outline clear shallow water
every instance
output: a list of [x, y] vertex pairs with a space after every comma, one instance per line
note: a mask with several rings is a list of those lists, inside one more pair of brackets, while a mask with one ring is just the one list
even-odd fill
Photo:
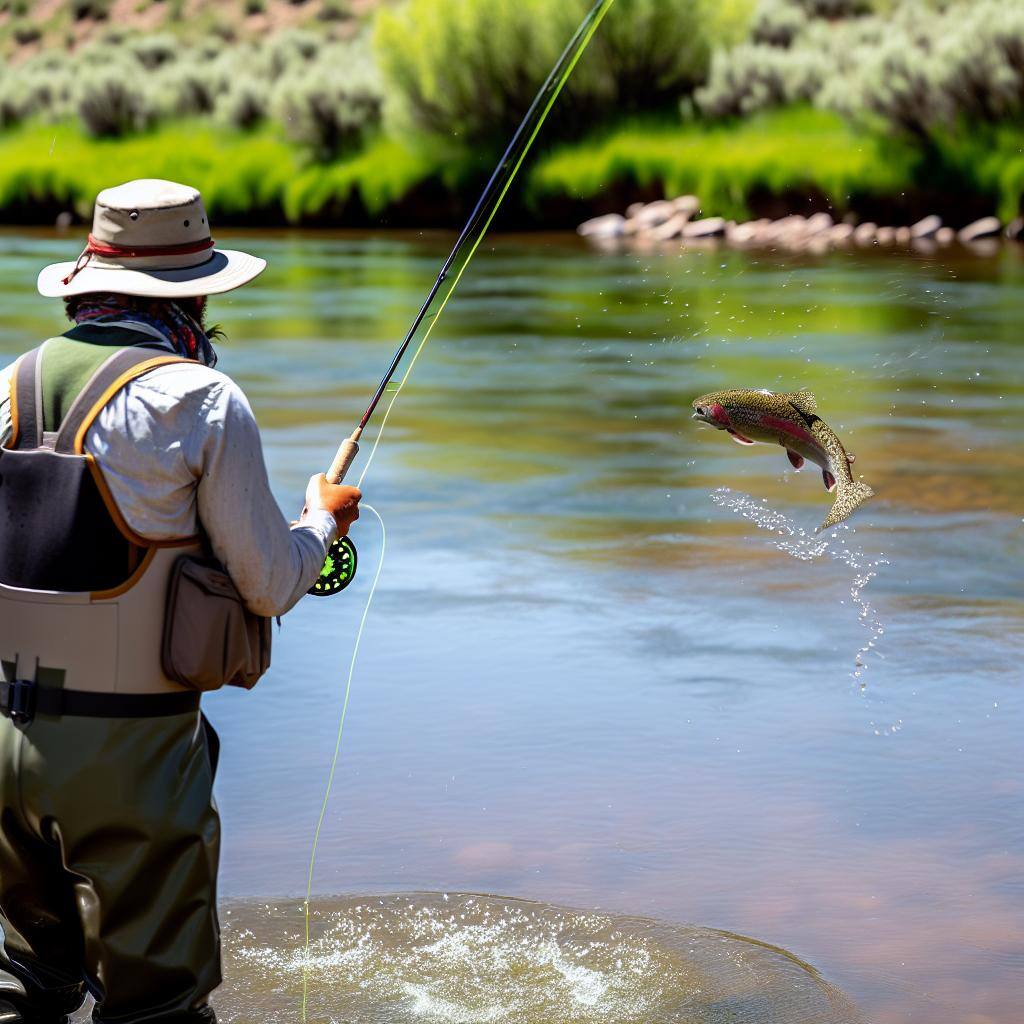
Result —
[[[821, 971], [877, 1022], [1017, 1022], [1024, 997], [1024, 772], [1020, 761], [1024, 379], [1019, 351], [1024, 272], [1018, 250], [960, 263], [854, 253], [816, 259], [714, 251], [595, 255], [568, 238], [499, 238], [480, 253], [398, 404], [365, 490], [388, 524], [388, 557], [363, 644], [341, 769], [324, 828], [315, 882], [316, 892], [481, 891], [724, 929], [783, 947]], [[230, 334], [221, 365], [245, 386], [263, 426], [272, 477], [286, 511], [298, 507], [305, 480], [350, 428], [444, 254], [442, 238], [257, 235], [220, 241], [249, 245], [272, 261], [259, 283], [211, 307]], [[353, 634], [379, 543], [371, 516], [358, 526], [363, 575], [343, 598], [303, 601], [277, 638], [274, 669], [254, 692], [217, 694], [206, 706], [225, 742], [218, 791], [226, 831], [222, 889], [229, 899], [301, 894]], [[781, 451], [742, 449], [688, 421], [690, 399], [715, 387], [811, 388], [878, 496], [818, 551], [812, 534], [830, 501], [815, 474], [793, 474]], [[29, 291], [39, 264], [71, 253], [80, 239], [6, 234], [0, 347], [11, 356], [59, 328], [59, 308]], [[256, 968], [232, 958], [227, 993], [257, 982]], [[279, 955], [292, 953], [295, 926], [282, 927]]]
[[449, 1024], [536, 1024], [653, 1024], [670, 1021], [697, 1024], [851, 1024], [859, 1019], [847, 1000], [808, 966], [784, 951], [729, 933], [631, 918], [576, 912], [543, 904], [465, 894], [414, 894], [322, 901], [315, 913], [308, 961], [303, 958], [302, 908], [298, 905], [229, 905], [224, 916], [229, 983], [219, 997], [224, 1022], [281, 1019], [301, 1000], [303, 965], [307, 968], [307, 1014], [310, 1019]]

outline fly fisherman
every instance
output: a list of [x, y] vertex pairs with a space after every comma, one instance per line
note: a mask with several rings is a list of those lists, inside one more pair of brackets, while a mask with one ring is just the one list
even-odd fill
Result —
[[301, 519], [289, 527], [270, 492], [257, 425], [241, 389], [213, 367], [217, 360], [204, 326], [206, 296], [233, 290], [258, 276], [266, 262], [249, 254], [215, 249], [201, 198], [194, 189], [161, 180], [138, 180], [100, 193], [88, 245], [76, 262], [45, 267], [37, 281], [41, 295], [64, 298], [72, 329], [22, 356], [0, 382], [0, 837], [0, 918], [5, 938], [0, 963], [0, 1022], [61, 1023], [92, 994], [97, 1022], [165, 1024], [215, 1020], [207, 998], [221, 980], [216, 895], [220, 819], [211, 796], [218, 740], [199, 710], [200, 691], [231, 682], [250, 687], [269, 663], [269, 617], [286, 613], [315, 582], [330, 543], [358, 517], [359, 490], [311, 478]]

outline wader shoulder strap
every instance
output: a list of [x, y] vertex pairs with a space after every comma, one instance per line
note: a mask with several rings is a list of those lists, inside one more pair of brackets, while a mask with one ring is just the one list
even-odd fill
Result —
[[153, 348], [131, 347], [117, 351], [101, 364], [75, 399], [64, 418], [56, 437], [54, 451], [65, 454], [82, 454], [85, 435], [104, 406], [128, 383], [155, 367], [175, 363], [189, 363], [195, 361], [169, 354], [155, 355]]
[[28, 352], [17, 361], [11, 381], [11, 406], [12, 436], [8, 447], [14, 449], [33, 449], [42, 446], [40, 347]]

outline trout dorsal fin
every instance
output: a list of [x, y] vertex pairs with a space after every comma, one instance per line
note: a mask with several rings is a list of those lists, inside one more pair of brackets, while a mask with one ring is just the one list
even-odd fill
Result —
[[802, 414], [808, 417], [816, 415], [817, 411], [817, 401], [814, 395], [808, 389], [804, 388], [797, 392], [788, 394], [784, 397]]

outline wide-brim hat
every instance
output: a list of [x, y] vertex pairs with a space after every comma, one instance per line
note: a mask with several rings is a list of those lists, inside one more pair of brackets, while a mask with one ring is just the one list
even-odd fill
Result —
[[139, 179], [102, 191], [96, 198], [92, 231], [85, 248], [76, 261], [53, 264], [40, 271], [37, 282], [39, 293], [52, 298], [100, 292], [159, 298], [178, 298], [223, 293], [246, 284], [264, 271], [267, 261], [247, 253], [215, 248], [202, 198], [195, 188], [160, 179]]

